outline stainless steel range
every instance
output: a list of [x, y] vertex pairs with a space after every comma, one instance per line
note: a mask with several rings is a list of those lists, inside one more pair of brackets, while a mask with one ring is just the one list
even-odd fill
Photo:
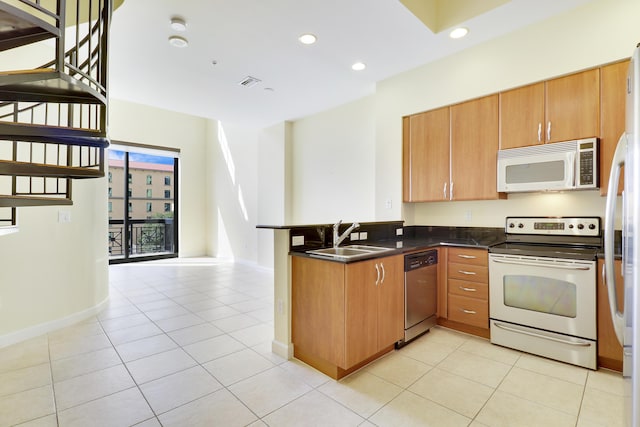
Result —
[[490, 326], [492, 343], [520, 350], [592, 369], [597, 369], [596, 292], [596, 257], [601, 245], [600, 217], [507, 217], [505, 229], [508, 241], [489, 249]]

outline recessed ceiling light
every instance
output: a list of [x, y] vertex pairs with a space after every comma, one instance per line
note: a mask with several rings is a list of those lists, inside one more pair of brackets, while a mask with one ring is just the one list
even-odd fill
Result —
[[456, 28], [450, 32], [449, 36], [454, 39], [458, 39], [464, 37], [468, 34], [469, 30], [467, 28], [463, 27], [458, 27], [460, 28]]
[[361, 62], [357, 62], [353, 64], [351, 68], [356, 71], [361, 71], [365, 69], [366, 67], [367, 66], [363, 63]]
[[175, 36], [170, 36], [168, 40], [169, 40], [170, 45], [180, 48], [184, 48], [188, 46], [188, 40], [182, 37], [173, 35]]
[[312, 34], [302, 34], [298, 39], [300, 42], [307, 45], [314, 44], [317, 40], [316, 36]]
[[186, 30], [186, 24], [185, 20], [179, 17], [172, 17], [170, 21], [170, 27], [172, 30], [182, 32]]

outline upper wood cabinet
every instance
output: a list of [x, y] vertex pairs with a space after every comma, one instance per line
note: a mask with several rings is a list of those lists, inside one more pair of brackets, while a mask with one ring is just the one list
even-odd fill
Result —
[[449, 107], [439, 109], [418, 114], [404, 118], [404, 154], [404, 165], [403, 169], [404, 179], [404, 202], [440, 201], [448, 199], [450, 142]]
[[[620, 137], [625, 130], [625, 109], [627, 86], [627, 76], [629, 61], [624, 61], [605, 66], [600, 69], [601, 80], [600, 107], [600, 156], [599, 160], [600, 186], [600, 195], [606, 195], [608, 191], [609, 176], [614, 152]], [[623, 180], [621, 175], [618, 191], [618, 195], [623, 190]]]
[[500, 198], [501, 194], [496, 191], [496, 163], [498, 147], [499, 98], [496, 94], [451, 106], [451, 179], [449, 194], [451, 200], [483, 200]]
[[500, 93], [500, 148], [505, 149], [598, 136], [599, 132], [600, 96], [600, 69], [593, 69], [507, 91]]

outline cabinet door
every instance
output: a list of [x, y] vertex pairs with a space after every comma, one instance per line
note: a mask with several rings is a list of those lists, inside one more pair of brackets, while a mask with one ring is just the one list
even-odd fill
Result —
[[555, 142], [599, 136], [599, 121], [600, 99], [599, 95], [600, 85], [600, 74], [599, 69], [594, 69], [547, 81], [545, 103], [546, 124], [545, 131], [547, 135], [547, 142]]
[[[608, 290], [601, 274], [598, 274], [597, 286], [598, 326], [598, 360], [599, 365], [609, 369], [622, 370], [623, 350], [615, 334], [611, 317], [609, 306]], [[622, 308], [624, 305], [624, 291], [623, 278], [621, 274], [621, 261], [615, 261], [615, 273], [618, 285], [616, 291], [618, 307]], [[602, 272], [603, 264], [603, 260], [598, 260], [598, 273]]]
[[344, 264], [294, 256], [292, 260], [292, 325], [292, 341], [295, 348], [309, 355], [313, 355], [338, 366], [344, 366], [345, 347], [344, 278]]
[[[612, 158], [619, 138], [625, 130], [625, 110], [627, 83], [627, 73], [629, 65], [629, 61], [624, 61], [606, 66], [601, 68], [601, 103], [600, 126], [600, 194], [604, 196], [607, 194]], [[621, 176], [618, 192], [619, 195], [623, 188], [623, 180]]]
[[409, 181], [405, 183], [405, 201], [417, 202], [446, 200], [448, 196], [447, 188], [449, 181], [449, 159], [450, 145], [449, 106], [435, 110], [422, 113], [409, 117], [408, 131], [409, 135], [408, 142], [408, 151], [405, 147], [405, 155], [409, 160], [405, 164], [405, 177]]
[[378, 351], [377, 337], [378, 305], [377, 285], [382, 275], [380, 268], [376, 269], [377, 260], [372, 260], [347, 264], [345, 268], [345, 343], [346, 347], [344, 368], [347, 369], [373, 355]]
[[538, 83], [500, 93], [500, 149], [516, 148], [544, 143], [544, 83]]
[[404, 334], [404, 264], [402, 255], [379, 259], [378, 264], [383, 271], [384, 280], [381, 280], [378, 286], [378, 351], [402, 339]]
[[452, 200], [471, 200], [498, 199], [499, 195], [496, 191], [496, 165], [498, 146], [498, 94], [451, 106], [451, 152]]

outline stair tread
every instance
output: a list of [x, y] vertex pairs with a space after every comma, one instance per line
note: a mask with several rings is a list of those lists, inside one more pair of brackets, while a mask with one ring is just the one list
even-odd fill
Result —
[[0, 139], [50, 143], [60, 143], [70, 145], [90, 146], [104, 148], [109, 147], [109, 140], [106, 136], [105, 132], [99, 130], [89, 129], [71, 128], [56, 126], [8, 122], [0, 121]]
[[55, 26], [28, 13], [20, 9], [0, 1], [0, 42], [0, 51], [6, 50], [43, 40], [59, 36], [60, 32]]
[[98, 91], [79, 80], [62, 72], [47, 68], [28, 70], [13, 70], [0, 72], [0, 99], [7, 101], [30, 101], [37, 102], [41, 101], [56, 102], [76, 102], [88, 104], [106, 104], [106, 97]]
[[36, 163], [0, 160], [0, 175], [51, 177], [80, 179], [85, 178], [99, 178], [104, 176], [104, 172], [98, 169], [85, 168], [74, 166], [65, 166]]
[[0, 207], [18, 207], [41, 206], [49, 206], [70, 205], [74, 204], [72, 200], [67, 198], [54, 197], [32, 196], [6, 195], [0, 195]]

